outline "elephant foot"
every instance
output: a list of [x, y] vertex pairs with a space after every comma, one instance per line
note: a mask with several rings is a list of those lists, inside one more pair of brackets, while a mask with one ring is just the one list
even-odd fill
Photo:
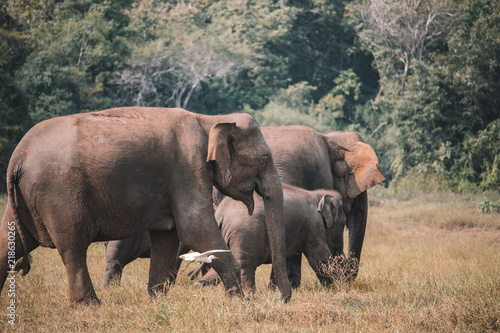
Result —
[[103, 288], [107, 288], [113, 286], [119, 286], [121, 282], [121, 275], [119, 276], [115, 276], [111, 278], [107, 279], [103, 279], [101, 286]]
[[216, 280], [203, 280], [199, 279], [195, 284], [195, 286], [200, 287], [214, 286], [218, 284], [218, 281]]
[[294, 277], [289, 279], [292, 290], [293, 288], [294, 290], [299, 288], [301, 283], [301, 281], [300, 277]]
[[200, 267], [195, 270], [190, 271], [188, 274], [189, 278], [191, 281], [195, 279], [200, 273], [205, 273], [208, 271], [207, 266], [204, 262]]
[[225, 291], [227, 296], [228, 296], [231, 298], [238, 298], [245, 299], [245, 296], [241, 287], [235, 286], [230, 288], [229, 288]]
[[[301, 282], [300, 278], [291, 278], [289, 279], [291, 288], [294, 290], [298, 289], [300, 286]], [[268, 289], [274, 291], [276, 290], [277, 286], [276, 284], [271, 281], [270, 281], [268, 285]]]
[[122, 266], [119, 264], [112, 264], [114, 265], [107, 264], [104, 275], [101, 285], [102, 289], [112, 285], [120, 285], [120, 283], [122, 275]]
[[72, 298], [70, 308], [75, 308], [81, 305], [88, 306], [100, 306], [101, 302], [95, 293], [92, 293], [86, 297], [82, 299], [74, 300]]
[[165, 281], [167, 282], [156, 284], [157, 285], [148, 286], [148, 292], [150, 296], [155, 297], [164, 294], [166, 294], [168, 291], [172, 282], [168, 281]]

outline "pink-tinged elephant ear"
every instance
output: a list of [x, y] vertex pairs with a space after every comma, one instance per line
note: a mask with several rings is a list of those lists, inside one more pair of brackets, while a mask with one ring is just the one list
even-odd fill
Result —
[[345, 153], [345, 160], [349, 167], [350, 171], [347, 176], [346, 183], [347, 196], [352, 199], [356, 197], [361, 193], [377, 184], [385, 179], [381, 172], [377, 156], [370, 146], [362, 142], [357, 142], [353, 147], [353, 148]]
[[236, 127], [236, 123], [218, 123], [212, 127], [209, 134], [208, 145], [207, 162], [215, 161], [220, 172], [222, 184], [218, 184], [224, 189], [227, 187], [232, 177], [229, 166], [230, 166], [232, 154], [234, 151], [233, 145], [234, 137], [232, 133]]

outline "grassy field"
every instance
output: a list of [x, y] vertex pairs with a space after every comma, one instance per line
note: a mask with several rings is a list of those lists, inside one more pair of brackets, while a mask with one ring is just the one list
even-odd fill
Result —
[[[154, 299], [147, 295], [148, 260], [140, 259], [126, 267], [121, 285], [104, 290], [99, 287], [104, 267], [104, 245], [94, 243], [88, 251], [90, 273], [103, 305], [99, 306], [69, 308], [65, 270], [56, 250], [39, 248], [33, 252], [33, 266], [28, 276], [16, 278], [16, 326], [8, 325], [6, 314], [9, 299], [4, 289], [0, 299], [0, 331], [45, 332], [223, 332], [227, 331], [260, 332], [430, 332], [489, 332], [500, 331], [500, 215], [484, 215], [476, 207], [479, 197], [446, 193], [408, 196], [403, 200], [375, 191], [372, 195], [369, 219], [358, 279], [349, 286], [326, 289], [320, 286], [311, 269], [305, 266], [302, 286], [294, 295], [290, 304], [281, 304], [278, 293], [268, 291], [266, 287], [270, 270], [268, 265], [260, 267], [257, 276], [257, 293], [246, 300], [225, 298], [222, 286], [202, 289], [197, 288], [183, 275], [165, 296]], [[4, 211], [5, 197], [0, 197], [0, 212]]]

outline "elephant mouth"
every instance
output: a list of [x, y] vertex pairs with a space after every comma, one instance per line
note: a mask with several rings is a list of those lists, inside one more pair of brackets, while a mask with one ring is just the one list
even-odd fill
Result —
[[251, 215], [253, 214], [254, 208], [254, 201], [252, 197], [251, 199], [246, 202], [244, 202], [247, 207], [248, 211], [248, 214]]
[[244, 192], [240, 192], [242, 193], [242, 197], [241, 201], [247, 206], [249, 216], [250, 215], [252, 215], [254, 210], [254, 201], [253, 196], [254, 192], [254, 188], [252, 188], [252, 190]]

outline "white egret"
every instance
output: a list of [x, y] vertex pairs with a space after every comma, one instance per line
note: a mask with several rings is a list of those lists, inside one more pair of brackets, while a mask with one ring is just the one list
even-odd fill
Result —
[[178, 273], [180, 274], [184, 272], [186, 270], [190, 263], [194, 262], [203, 263], [211, 263], [213, 259], [220, 259], [214, 255], [212, 254], [216, 253], [227, 252], [231, 252], [231, 250], [211, 250], [203, 253], [195, 252], [193, 252], [185, 254], [179, 256], [180, 259], [187, 261], [189, 261], [187, 265]]

